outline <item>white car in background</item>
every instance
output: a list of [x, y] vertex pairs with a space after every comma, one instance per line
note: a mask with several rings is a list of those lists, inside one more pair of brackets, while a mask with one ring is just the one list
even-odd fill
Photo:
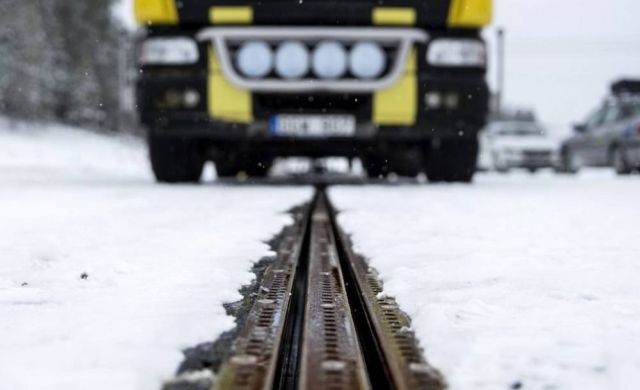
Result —
[[482, 150], [479, 164], [481, 168], [496, 170], [500, 172], [505, 172], [515, 168], [522, 168], [534, 172], [542, 168], [557, 168], [559, 161], [559, 142], [550, 136], [542, 126], [532, 121], [498, 121], [490, 124], [481, 134], [481, 146]]

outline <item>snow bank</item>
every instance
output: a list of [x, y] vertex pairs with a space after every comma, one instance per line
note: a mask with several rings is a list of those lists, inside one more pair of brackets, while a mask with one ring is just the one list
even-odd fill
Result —
[[222, 332], [233, 327], [233, 319], [225, 315], [222, 303], [239, 299], [238, 288], [252, 279], [250, 268], [253, 262], [270, 253], [265, 242], [290, 221], [286, 209], [310, 199], [310, 188], [228, 187], [211, 183], [200, 186], [164, 186], [155, 184], [149, 174], [144, 146], [136, 140], [102, 136], [64, 127], [15, 124], [2, 120], [0, 124], [0, 375], [0, 389], [158, 389], [162, 380], [172, 375], [182, 359], [181, 349], [214, 339]]
[[120, 20], [124, 27], [130, 30], [134, 30], [137, 26], [136, 22], [134, 18], [133, 4], [133, 0], [119, 0], [114, 3], [113, 8], [114, 16], [119, 20]]
[[638, 177], [618, 178], [609, 172], [590, 172], [576, 178], [546, 176], [482, 176], [475, 186], [340, 187], [331, 190], [331, 196], [337, 207], [344, 210], [339, 219], [348, 232], [352, 232], [357, 250], [367, 255], [384, 278], [386, 291], [395, 296], [414, 321], [414, 326], [431, 363], [443, 372], [453, 389], [506, 389], [519, 384], [526, 389], [640, 389], [640, 241], [637, 236], [640, 231], [640, 181]]
[[125, 180], [151, 181], [146, 151], [142, 141], [136, 138], [119, 135], [110, 136], [58, 125], [34, 124], [13, 121], [0, 117], [0, 164], [2, 179], [20, 182], [32, 182], [71, 181], [79, 179], [104, 181], [108, 179]]

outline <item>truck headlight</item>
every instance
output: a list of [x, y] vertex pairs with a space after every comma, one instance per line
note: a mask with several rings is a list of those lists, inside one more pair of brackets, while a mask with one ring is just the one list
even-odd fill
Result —
[[466, 67], [482, 67], [486, 66], [487, 58], [486, 47], [483, 42], [475, 39], [465, 39], [439, 38], [432, 41], [429, 46], [427, 53], [427, 61], [430, 65], [439, 66]]
[[239, 68], [242, 73], [249, 77], [256, 78], [263, 77], [270, 73], [273, 67], [273, 53], [267, 42], [255, 41], [251, 41], [242, 45], [237, 54], [236, 62]]
[[139, 61], [141, 65], [186, 65], [196, 63], [199, 59], [199, 52], [197, 44], [193, 39], [186, 37], [158, 37], [145, 40], [141, 45], [139, 55]]

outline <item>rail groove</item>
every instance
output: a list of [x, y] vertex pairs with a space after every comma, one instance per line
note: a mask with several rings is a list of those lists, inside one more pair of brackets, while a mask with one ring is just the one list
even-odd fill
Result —
[[226, 390], [319, 389], [335, 390], [358, 389], [414, 389], [439, 390], [445, 387], [444, 379], [425, 360], [407, 317], [402, 312], [394, 299], [385, 295], [382, 284], [375, 270], [371, 269], [363, 258], [352, 251], [348, 236], [340, 229], [336, 221], [336, 214], [324, 190], [319, 189], [307, 211], [296, 214], [294, 224], [288, 228], [273, 265], [265, 274], [262, 285], [248, 318], [235, 343], [232, 356], [223, 366], [213, 388]]

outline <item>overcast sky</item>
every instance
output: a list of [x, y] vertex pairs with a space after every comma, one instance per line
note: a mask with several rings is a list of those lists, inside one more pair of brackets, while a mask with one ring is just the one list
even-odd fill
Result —
[[[506, 104], [533, 107], [542, 121], [560, 125], [564, 125], [581, 120], [589, 110], [599, 103], [606, 92], [610, 82], [622, 76], [634, 76], [640, 78], [640, 0], [495, 0], [496, 8], [494, 26], [487, 31], [487, 36], [493, 41], [496, 26], [503, 26], [507, 32], [506, 70]], [[122, 0], [123, 4], [118, 13], [131, 23], [130, 0]], [[495, 73], [492, 66], [490, 80], [494, 85]], [[495, 52], [495, 43], [490, 47]]]
[[[599, 103], [607, 91], [610, 82], [622, 76], [634, 76], [640, 78], [640, 0], [496, 0], [496, 10], [494, 26], [504, 26], [507, 32], [506, 61], [507, 72], [506, 81], [506, 103], [534, 107], [542, 121], [563, 125], [581, 120], [589, 110]], [[495, 27], [486, 33], [492, 38], [495, 34]], [[492, 69], [491, 81], [495, 82], [495, 74]]]

